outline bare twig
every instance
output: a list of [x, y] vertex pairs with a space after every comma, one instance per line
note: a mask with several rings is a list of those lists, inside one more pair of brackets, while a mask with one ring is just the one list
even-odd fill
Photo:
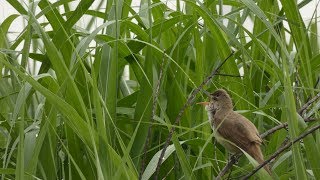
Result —
[[[157, 99], [159, 95], [161, 82], [163, 75], [163, 69], [165, 60], [165, 56], [163, 56], [163, 58], [162, 63], [160, 67], [159, 78], [157, 84], [156, 90], [154, 93], [153, 100], [153, 104], [151, 117], [150, 119], [152, 123], [154, 121], [154, 117], [156, 113], [157, 103]], [[139, 175], [139, 180], [142, 178], [142, 175], [145, 169], [146, 156], [148, 147], [149, 145], [150, 140], [152, 131], [152, 124], [151, 122], [148, 128], [148, 132], [146, 140], [144, 146], [144, 150], [143, 159], [141, 165], [141, 167]]]
[[230, 161], [228, 161], [228, 163], [226, 165], [220, 172], [216, 178], [216, 180], [220, 180], [233, 165], [234, 164], [235, 164], [242, 154], [243, 153], [238, 153], [240, 154], [235, 154], [231, 156]]
[[228, 174], [227, 179], [229, 180], [233, 170], [233, 166], [232, 166], [229, 171], [230, 171]]
[[320, 92], [315, 96], [302, 106], [300, 110], [298, 112], [300, 115], [314, 102], [319, 98], [320, 98]]
[[244, 177], [243, 179], [248, 179], [253, 175], [259, 170], [266, 165], [273, 159], [283, 152], [284, 151], [290, 147], [295, 143], [300, 141], [302, 139], [316, 130], [320, 128], [320, 124], [313, 127], [306, 131], [296, 138], [290, 143], [288, 143], [284, 146], [283, 147], [278, 149], [275, 153], [262, 163], [258, 166], [251, 172]]
[[[200, 86], [195, 89], [188, 98], [186, 103], [184, 105], [180, 110], [174, 124], [178, 124], [180, 121], [184, 112], [186, 109], [191, 103], [197, 94], [204, 86], [205, 85], [218, 73], [220, 69], [228, 59], [232, 56], [233, 56], [234, 52], [232, 52], [216, 69], [212, 71], [212, 72], [200, 85]], [[162, 149], [158, 162], [156, 169], [156, 171], [155, 180], [159, 179], [158, 178], [160, 167], [163, 158], [166, 150], [173, 135], [174, 130], [175, 132], [175, 127], [172, 127], [170, 130], [169, 134], [163, 149]]]
[[240, 75], [226, 74], [218, 73], [215, 75], [220, 76], [234, 77], [238, 78], [245, 77]]
[[[314, 86], [314, 89], [317, 89], [317, 87], [320, 81], [320, 76], [318, 76], [317, 80]], [[302, 111], [298, 113], [301, 115], [304, 114], [306, 110], [308, 107], [304, 107], [306, 108], [301, 108], [300, 111]], [[310, 101], [311, 97], [310, 95], [307, 99], [308, 103]], [[311, 105], [311, 103], [308, 104]]]
[[[287, 122], [284, 123], [279, 125], [272, 128], [268, 130], [259, 136], [263, 139], [269, 135], [272, 134], [278, 130], [283, 129], [281, 128], [285, 128], [289, 125], [288, 124]], [[317, 120], [313, 118], [308, 118], [303, 120], [305, 120], [305, 122], [309, 122]]]

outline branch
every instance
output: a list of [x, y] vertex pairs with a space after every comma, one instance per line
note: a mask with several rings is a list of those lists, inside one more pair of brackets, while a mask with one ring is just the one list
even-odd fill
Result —
[[283, 152], [284, 151], [290, 147], [295, 143], [299, 141], [316, 130], [320, 128], [320, 124], [311, 128], [307, 131], [306, 131], [296, 138], [290, 143], [288, 143], [284, 146], [280, 148], [270, 157], [258, 166], [250, 173], [246, 175], [243, 179], [248, 179], [253, 175], [259, 170], [266, 165], [273, 159]]
[[234, 164], [235, 164], [240, 157], [241, 157], [242, 153], [237, 153], [239, 154], [235, 154], [231, 156], [230, 160], [226, 165], [220, 172], [216, 178], [216, 180], [220, 180], [227, 172], [233, 165]]
[[[289, 125], [288, 124], [287, 122], [284, 123], [279, 125], [272, 128], [268, 130], [262, 134], [260, 135], [261, 139], [263, 139], [269, 135], [272, 134], [278, 130], [283, 129], [281, 128], [285, 128]], [[309, 122], [317, 120], [313, 118], [312, 118], [308, 118], [303, 120], [306, 122]]]
[[234, 77], [241, 78], [245, 76], [238, 75], [228, 74], [217, 73], [216, 75], [219, 76]]
[[320, 98], [320, 92], [315, 96], [302, 106], [300, 110], [299, 109], [298, 113], [301, 114], [314, 102], [319, 98]]
[[[217, 74], [220, 69], [231, 56], [233, 56], [234, 52], [232, 52], [216, 69], [212, 71], [212, 72], [200, 85], [200, 86], [195, 89], [191, 94], [184, 105], [180, 110], [178, 116], [177, 116], [175, 121], [174, 124], [178, 124], [180, 121], [184, 112], [186, 109], [191, 103], [199, 91]], [[175, 127], [172, 127], [170, 130], [168, 137], [165, 143], [165, 145], [161, 152], [156, 169], [156, 171], [155, 180], [159, 179], [158, 178], [159, 173], [160, 169], [160, 166], [166, 150], [173, 135], [174, 130], [175, 132]]]
[[[157, 99], [159, 95], [160, 88], [161, 82], [163, 75], [163, 69], [165, 60], [165, 56], [163, 54], [163, 58], [161, 66], [160, 65], [159, 79], [157, 83], [156, 90], [154, 93], [153, 100], [153, 104], [151, 117], [150, 121], [153, 122], [154, 121], [154, 117], [156, 113], [157, 103]], [[149, 127], [148, 128], [148, 132], [146, 140], [144, 146], [144, 150], [143, 159], [141, 165], [139, 176], [139, 180], [141, 180], [142, 176], [143, 173], [145, 169], [146, 155], [150, 140], [152, 131], [152, 123], [150, 123]]]

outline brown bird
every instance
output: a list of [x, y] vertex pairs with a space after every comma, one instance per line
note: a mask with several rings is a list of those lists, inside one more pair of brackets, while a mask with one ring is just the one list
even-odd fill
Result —
[[[228, 93], [224, 89], [219, 89], [210, 95], [210, 102], [202, 102], [197, 104], [205, 105], [212, 128], [215, 133], [215, 137], [218, 142], [223, 145], [226, 149], [232, 153], [237, 153], [241, 152], [239, 147], [246, 152], [252, 157], [260, 164], [264, 161], [262, 153], [260, 147], [262, 140], [257, 129], [253, 123], [243, 116], [233, 111], [233, 106], [232, 101]], [[272, 174], [268, 166], [265, 166], [266, 171], [270, 174]]]

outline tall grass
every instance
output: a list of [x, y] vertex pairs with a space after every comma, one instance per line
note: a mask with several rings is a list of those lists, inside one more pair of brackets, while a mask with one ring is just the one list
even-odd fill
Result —
[[[178, 0], [169, 2], [157, 0], [140, 0], [140, 7], [132, 7], [132, 0], [113, 0], [96, 3], [92, 0], [75, 1], [71, 0], [50, 1], [42, 0], [33, 2], [6, 0], [18, 13], [8, 15], [0, 24], [0, 117], [1, 179], [138, 179], [140, 174], [142, 179], [154, 178], [158, 159], [171, 128], [176, 127], [163, 160], [158, 177], [172, 179], [210, 179], [218, 174], [228, 160], [228, 154], [222, 146], [215, 143], [208, 119], [203, 109], [193, 104], [186, 109], [179, 124], [173, 124], [179, 112], [194, 89], [234, 50], [235, 55], [223, 65], [220, 71], [204, 89], [211, 91], [220, 88], [227, 89], [231, 94], [236, 109], [254, 123], [261, 133], [284, 122], [288, 122], [288, 129], [279, 130], [264, 139], [263, 151], [266, 158], [273, 154], [287, 139], [292, 140], [319, 122], [305, 123], [302, 118], [319, 119], [320, 99], [316, 100], [306, 110], [299, 114], [298, 110], [319, 92], [320, 65], [317, 14], [308, 22], [304, 22], [299, 10], [310, 3], [316, 5], [314, 1], [304, 0], [298, 4], [293, 0], [271, 1], [234, 0], [214, 1]], [[287, 179], [320, 179], [320, 133], [318, 129], [302, 141], [293, 145], [271, 163], [274, 178]], [[252, 166], [244, 155], [229, 176], [235, 178], [243, 176], [252, 170]], [[23, 29], [17, 29], [19, 36], [11, 36], [12, 26], [21, 17], [26, 24]], [[129, 80], [123, 76], [125, 66], [129, 66]], [[206, 97], [199, 93], [195, 101], [203, 101]], [[157, 111], [153, 114], [153, 99], [156, 99]], [[245, 25], [249, 20], [254, 24], [252, 30]], [[145, 166], [141, 166], [145, 154]], [[159, 92], [155, 91], [160, 82]], [[152, 131], [148, 136], [149, 125]], [[150, 143], [145, 145], [147, 137]], [[174, 9], [170, 3], [175, 3]]]

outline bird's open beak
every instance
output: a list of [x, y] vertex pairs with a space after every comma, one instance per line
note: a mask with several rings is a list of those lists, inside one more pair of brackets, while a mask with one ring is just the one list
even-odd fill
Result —
[[195, 104], [206, 106], [209, 105], [209, 102], [199, 102]]

